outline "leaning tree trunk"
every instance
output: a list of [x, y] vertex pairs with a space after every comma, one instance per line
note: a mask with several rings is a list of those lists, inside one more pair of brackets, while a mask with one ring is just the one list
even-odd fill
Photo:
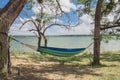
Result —
[[101, 9], [103, 0], [98, 0], [96, 8], [95, 17], [95, 23], [94, 36], [94, 52], [93, 65], [99, 65], [100, 63], [100, 40], [101, 42], [100, 33], [100, 27], [101, 13]]
[[9, 1], [5, 7], [1, 9], [0, 10], [0, 75], [4, 73], [7, 73], [8, 71], [7, 67], [9, 66], [7, 66], [8, 62], [8, 35], [9, 29], [11, 25], [17, 17], [21, 11], [24, 6], [24, 5], [26, 1], [27, 0], [9, 0]]

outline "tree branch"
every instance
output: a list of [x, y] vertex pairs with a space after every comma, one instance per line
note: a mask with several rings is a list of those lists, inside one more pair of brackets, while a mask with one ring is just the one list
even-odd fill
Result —
[[37, 24], [32, 20], [28, 20], [26, 21], [21, 25], [19, 29], [21, 29], [26, 23], [31, 22], [35, 25], [36, 29], [38, 29]]
[[1, 9], [3, 10], [0, 10], [0, 18], [1, 18], [10, 23], [12, 22], [10, 21], [14, 21], [19, 14], [16, 13], [19, 13], [21, 11], [24, 6], [24, 4], [25, 4], [27, 0], [9, 0], [9, 1], [5, 7]]
[[120, 27], [120, 18], [118, 18], [118, 19], [112, 22], [108, 22], [105, 24], [100, 25], [104, 27], [99, 28], [102, 30], [113, 28], [118, 27]]
[[58, 0], [56, 0], [56, 1], [61, 12], [61, 13], [65, 13], [64, 12], [62, 9], [60, 4]]
[[75, 25], [70, 25], [60, 24], [54, 23], [56, 24], [51, 24], [44, 29], [43, 34], [45, 34], [45, 31], [49, 28], [53, 26], [64, 26], [68, 29], [67, 27], [77, 27], [75, 26], [79, 25], [79, 23]]
[[[113, 25], [106, 27], [100, 28], [101, 30], [110, 29], [111, 28], [120, 27], [120, 24], [115, 24], [117, 25]], [[105, 26], [107, 25], [102, 25]]]

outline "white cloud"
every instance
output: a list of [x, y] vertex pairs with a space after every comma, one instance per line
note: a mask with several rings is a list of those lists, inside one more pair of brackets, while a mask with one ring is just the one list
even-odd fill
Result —
[[[91, 30], [93, 27], [92, 23], [91, 25], [92, 19], [89, 15], [86, 14], [84, 15], [79, 19], [82, 21], [81, 24], [69, 30], [67, 29], [56, 26], [50, 28], [46, 31], [46, 35], [71, 35], [74, 34], [72, 35], [81, 34], [90, 34], [91, 32]], [[16, 24], [12, 25], [11, 29], [10, 30], [10, 34], [17, 35], [31, 35], [34, 33], [30, 33], [28, 30], [35, 27], [34, 26], [32, 23], [28, 23], [22, 27], [23, 28], [19, 30], [19, 26], [20, 28], [21, 24]], [[23, 21], [28, 20], [26, 18], [22, 19], [21, 17], [22, 22]]]
[[9, 34], [12, 35], [34, 35], [34, 34], [28, 31], [24, 31], [16, 30], [12, 30], [12, 32], [11, 30]]
[[53, 19], [51, 22], [63, 23], [63, 21], [59, 19]]
[[109, 14], [107, 17], [107, 18], [111, 23], [114, 19], [114, 15], [113, 17], [114, 14]]
[[[119, 0], [114, 0], [115, 3], [119, 2], [117, 1]], [[110, 0], [105, 0], [108, 2], [110, 2]]]
[[34, 4], [32, 8], [32, 11], [35, 13], [39, 13], [41, 8], [39, 4]]
[[117, 14], [114, 12], [119, 11], [120, 7], [120, 5], [118, 3], [111, 13], [104, 17], [102, 18], [106, 19], [106, 22], [113, 22], [117, 20], [119, 17], [120, 19], [120, 14]]
[[91, 28], [92, 24], [91, 26], [87, 26], [87, 24], [84, 23], [80, 24], [80, 25], [69, 30], [64, 28], [58, 27], [52, 27], [46, 31], [46, 35], [76, 35], [87, 34], [91, 34]]
[[[12, 25], [10, 29], [9, 34], [14, 35], [33, 35], [33, 33], [28, 31], [30, 28], [31, 30], [31, 26], [33, 29], [34, 25], [33, 24], [29, 22], [30, 23], [27, 23], [23, 26], [22, 26], [21, 30], [20, 28], [22, 24], [22, 22], [26, 21], [27, 20], [29, 19], [27, 18], [20, 18], [19, 16], [19, 21], [20, 19], [19, 23], [16, 23]], [[21, 24], [20, 22], [21, 20]], [[18, 19], [17, 18], [17, 20], [18, 20]]]
[[83, 22], [81, 24], [77, 26], [72, 28], [69, 30], [64, 28], [58, 27], [56, 26], [55, 28], [55, 26], [48, 29], [46, 32], [47, 35], [75, 35], [80, 34], [78, 35], [83, 34], [91, 34], [91, 30], [93, 29], [93, 24], [90, 23], [93, 22], [91, 17], [90, 16], [85, 14], [86, 15], [84, 15], [79, 19]]
[[92, 19], [92, 17], [90, 15], [86, 14], [84, 14], [84, 15], [80, 17], [80, 22], [83, 23], [88, 24], [88, 25], [93, 22]]
[[[55, 14], [56, 12], [56, 10], [57, 6], [56, 8], [57, 4], [55, 0], [51, 5], [51, 2], [50, 4], [48, 0], [48, 2], [44, 2], [43, 5], [39, 4], [38, 4], [36, 0], [34, 0], [35, 3], [32, 8], [33, 12], [37, 14], [38, 13], [40, 12], [42, 6], [43, 7], [44, 7], [43, 11], [49, 14]], [[75, 10], [78, 8], [75, 6], [76, 5], [72, 3], [71, 0], [60, 0], [61, 9], [65, 12], [69, 12], [72, 10], [70, 9]], [[57, 13], [61, 12], [59, 11], [61, 10], [57, 10]]]
[[63, 11], [68, 12], [70, 12], [71, 9], [76, 10], [78, 8], [75, 6], [76, 5], [72, 3], [71, 0], [60, 0], [60, 4]]

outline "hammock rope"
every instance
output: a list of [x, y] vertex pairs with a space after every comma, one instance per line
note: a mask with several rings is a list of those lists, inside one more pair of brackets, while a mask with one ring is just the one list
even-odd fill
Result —
[[31, 45], [18, 40], [13, 37], [10, 36], [11, 39], [21, 44], [34, 50], [37, 50], [37, 46]]

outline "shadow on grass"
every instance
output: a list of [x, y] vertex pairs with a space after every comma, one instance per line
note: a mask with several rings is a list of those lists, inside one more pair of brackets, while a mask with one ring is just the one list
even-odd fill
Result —
[[[38, 54], [40, 55], [34, 55], [33, 57], [33, 54], [31, 58], [32, 58], [34, 62], [48, 61], [51, 62], [58, 62], [71, 63], [75, 61], [79, 63], [79, 62], [83, 62], [88, 63], [88, 66], [90, 66], [90, 56], [88, 55], [82, 55], [70, 57], [65, 58], [67, 57], [55, 57], [47, 55], [42, 55]], [[106, 52], [106, 53], [99, 55], [102, 57], [100, 59], [103, 61], [111, 62], [114, 61], [119, 61], [120, 63], [120, 54], [116, 53]], [[113, 67], [118, 66], [113, 64], [114, 65], [99, 64], [101, 65], [91, 66], [94, 68], [109, 67]]]
[[[64, 76], [70, 75], [71, 75], [71, 74], [79, 77], [85, 75], [101, 76], [100, 74], [94, 73], [94, 72], [90, 67], [90, 66], [85, 65], [81, 65], [65, 64], [66, 65], [54, 64], [40, 65], [36, 64], [38, 65], [22, 65], [21, 67], [21, 71], [20, 71], [22, 75], [20, 76], [19, 74], [19, 76], [16, 74], [12, 75], [14, 76], [10, 75], [13, 77], [13, 80], [52, 80], [56, 77], [53, 78], [52, 76], [51, 78], [47, 76], [51, 75], [56, 76], [56, 75], [66, 77]], [[16, 69], [19, 67], [14, 67], [14, 69]], [[57, 77], [56, 78], [57, 80]]]
[[120, 62], [120, 52], [115, 53], [113, 52], [106, 52], [103, 54], [101, 54], [101, 59], [102, 61], [106, 61], [111, 62], [112, 61], [116, 61]]
[[[69, 58], [62, 58], [56, 57], [45, 55], [35, 54], [31, 54], [30, 57], [34, 62], [35, 63], [37, 63], [32, 65], [32, 63], [27, 65], [23, 64], [21, 67], [20, 73], [23, 75], [17, 75], [17, 73], [15, 74], [11, 74], [12, 79], [7, 79], [10, 80], [54, 80], [53, 77], [55, 78], [56, 77], [57, 79], [56, 75], [65, 77], [65, 76], [69, 75], [73, 74], [71, 75], [77, 75], [75, 76], [82, 77], [84, 75], [101, 76], [103, 75], [99, 73], [94, 73], [96, 72], [92, 69], [95, 68], [108, 67], [113, 66], [113, 67], [117, 65], [104, 65], [96, 66], [92, 68], [90, 66], [82, 64], [83, 63], [79, 64], [79, 62], [77, 65], [70, 63], [66, 63], [63, 65], [55, 63], [62, 60], [63, 62], [67, 62], [71, 61], [70, 62], [74, 61], [83, 62], [88, 60], [89, 58], [89, 56], [88, 55], [84, 55], [76, 56]], [[101, 60], [106, 61], [120, 61], [120, 54], [114, 53], [115, 54], [111, 53], [107, 52], [108, 53], [101, 54]], [[46, 64], [37, 64], [39, 63], [37, 62], [42, 63], [42, 61], [45, 61]], [[50, 62], [55, 62], [52, 64], [47, 64], [48, 60]], [[14, 67], [14, 69], [18, 69], [18, 67]], [[51, 77], [49, 77], [49, 75], [54, 75]], [[18, 64], [17, 66], [19, 66]]]
[[81, 55], [70, 57], [60, 57], [47, 55], [36, 54], [38, 55], [34, 54], [29, 57], [32, 58], [34, 62], [46, 61], [53, 62], [70, 62], [77, 61], [81, 62], [84, 61], [88, 61], [89, 59], [89, 55]]

